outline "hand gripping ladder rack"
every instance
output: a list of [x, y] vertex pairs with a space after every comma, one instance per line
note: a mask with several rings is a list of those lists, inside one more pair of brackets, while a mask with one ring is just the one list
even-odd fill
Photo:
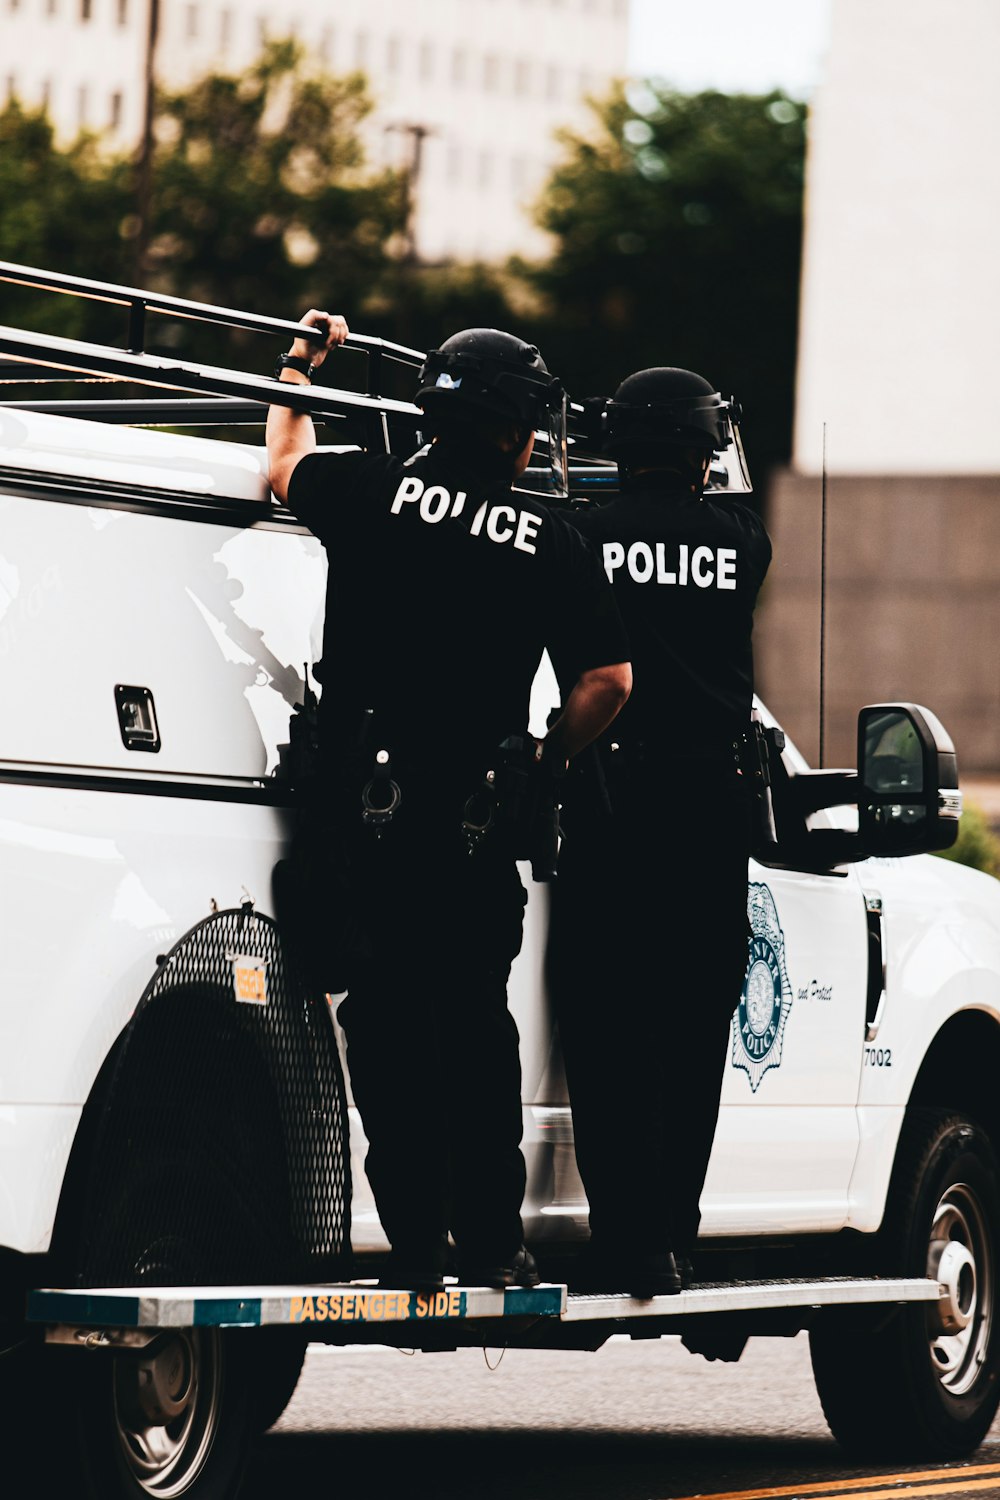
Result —
[[352, 333], [344, 347], [368, 356], [364, 392], [280, 383], [269, 377], [199, 363], [147, 351], [149, 314], [321, 344], [322, 333], [295, 322], [1, 261], [0, 280], [23, 287], [121, 306], [127, 314], [127, 346], [120, 348], [0, 326], [0, 383], [21, 385], [94, 379], [140, 384], [178, 393], [153, 399], [0, 400], [5, 407], [115, 423], [145, 425], [233, 425], [262, 423], [266, 406], [278, 404], [346, 425], [346, 442], [391, 448], [393, 419], [403, 421], [411, 434], [421, 415], [415, 405], [380, 394], [388, 361], [417, 371], [424, 360], [423, 352], [378, 338]]
[[[366, 355], [364, 391], [278, 382], [269, 376], [218, 367], [147, 351], [149, 314], [321, 344], [323, 336], [317, 329], [295, 322], [0, 260], [0, 282], [120, 306], [126, 314], [126, 346], [119, 348], [0, 325], [0, 386], [101, 380], [113, 383], [134, 383], [180, 393], [140, 399], [46, 399], [41, 396], [9, 400], [0, 395], [0, 407], [123, 424], [150, 426], [214, 426], [261, 425], [268, 405], [282, 405], [340, 427], [339, 442], [410, 455], [423, 413], [410, 401], [395, 399], [382, 393], [393, 366], [412, 372], [413, 384], [426, 356], [422, 351], [377, 337], [350, 333], [341, 349]], [[580, 490], [606, 488], [616, 477], [615, 465], [591, 453], [583, 406], [571, 401], [567, 414], [575, 461], [571, 466]], [[549, 434], [540, 428], [534, 436], [538, 462], [548, 461]]]

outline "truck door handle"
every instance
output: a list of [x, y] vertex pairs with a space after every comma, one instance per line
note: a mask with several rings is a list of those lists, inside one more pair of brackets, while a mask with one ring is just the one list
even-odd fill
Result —
[[885, 1001], [885, 988], [886, 980], [883, 903], [880, 895], [875, 892], [864, 892], [866, 913], [868, 958], [868, 967], [865, 1039], [870, 1042], [875, 1038], [881, 1024]]
[[121, 738], [126, 748], [135, 751], [158, 752], [161, 744], [153, 696], [150, 690], [144, 687], [116, 684], [115, 697]]

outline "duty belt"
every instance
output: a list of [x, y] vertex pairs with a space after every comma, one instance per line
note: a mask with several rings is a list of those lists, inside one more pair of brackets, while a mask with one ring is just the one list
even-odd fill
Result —
[[673, 767], [686, 773], [695, 768], [721, 773], [728, 769], [739, 768], [741, 764], [737, 740], [722, 749], [702, 750], [693, 738], [682, 742], [679, 738], [640, 737], [620, 739], [612, 735], [600, 745], [600, 757], [605, 770], [613, 774], [640, 768], [661, 770]]
[[753, 709], [749, 728], [742, 732], [733, 742], [733, 750], [736, 763], [741, 773], [759, 796], [770, 787], [772, 779], [771, 769], [773, 758], [780, 755], [785, 746], [784, 732], [777, 727], [765, 728], [758, 711]]
[[375, 709], [367, 708], [360, 712], [356, 741], [347, 751], [339, 767], [344, 788], [361, 781], [360, 802], [361, 823], [379, 839], [390, 826], [402, 803], [402, 790], [394, 775], [388, 739], [383, 726], [379, 725]]
[[487, 837], [505, 838], [514, 857], [530, 860], [534, 881], [549, 881], [555, 879], [560, 834], [559, 823], [561, 773], [551, 762], [540, 758], [535, 740], [529, 736], [509, 736], [500, 743], [493, 765], [486, 770], [482, 781], [465, 800], [461, 825], [468, 853], [472, 856]]
[[375, 753], [372, 774], [361, 791], [362, 823], [372, 829], [377, 837], [390, 825], [402, 801], [401, 789], [392, 775], [391, 759], [388, 749], [380, 748]]
[[389, 737], [374, 710], [364, 710], [353, 756], [348, 758], [360, 772], [358, 780], [348, 772], [344, 788], [361, 780], [360, 807], [362, 825], [379, 841], [388, 833], [404, 800], [404, 787], [414, 779], [408, 795], [410, 810], [417, 816], [409, 831], [450, 825], [471, 856], [487, 838], [493, 847], [508, 851], [513, 858], [530, 860], [535, 881], [555, 879], [559, 837], [559, 776], [551, 762], [540, 760], [533, 737], [513, 734], [500, 743], [480, 782], [469, 791], [462, 787], [458, 771], [454, 783], [437, 774], [428, 774], [433, 763], [422, 751], [403, 757], [402, 776], [395, 771]]

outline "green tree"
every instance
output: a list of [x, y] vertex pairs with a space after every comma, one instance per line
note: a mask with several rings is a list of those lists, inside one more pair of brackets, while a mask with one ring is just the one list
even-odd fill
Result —
[[[108, 280], [122, 280], [127, 260], [119, 228], [130, 207], [130, 174], [126, 160], [102, 152], [97, 137], [85, 133], [64, 149], [56, 143], [52, 127], [43, 110], [27, 110], [14, 98], [0, 114], [0, 243], [4, 260]], [[113, 336], [109, 317], [81, 299], [43, 295], [0, 283], [0, 321], [73, 337]], [[125, 325], [120, 317], [114, 325], [121, 332]]]
[[425, 266], [400, 263], [390, 269], [381, 284], [380, 291], [368, 300], [364, 311], [367, 331], [422, 349], [437, 347], [446, 337], [462, 328], [477, 326], [510, 328], [512, 332], [524, 332], [522, 325], [532, 320], [512, 310], [512, 299], [520, 289], [502, 267], [482, 263]]
[[796, 343], [806, 108], [779, 92], [757, 97], [706, 92], [686, 97], [656, 82], [618, 87], [603, 101], [592, 101], [593, 130], [562, 134], [563, 154], [537, 206], [537, 220], [556, 241], [552, 260], [522, 271], [543, 300], [547, 325], [543, 347], [552, 367], [571, 375], [575, 394], [605, 393], [634, 368], [662, 364], [692, 367], [743, 402], [748, 453], [753, 471], [785, 458], [789, 452]]
[[[354, 315], [378, 297], [381, 280], [395, 267], [391, 246], [406, 221], [405, 187], [398, 174], [367, 168], [359, 130], [372, 105], [361, 74], [336, 77], [312, 70], [294, 42], [270, 43], [252, 68], [239, 77], [211, 74], [184, 91], [164, 92], [158, 97], [150, 241], [144, 285], [183, 297], [292, 318], [312, 305], [335, 304]], [[135, 172], [131, 158], [108, 152], [93, 135], [61, 148], [42, 112], [27, 112], [14, 102], [0, 116], [0, 228], [5, 258], [79, 275], [134, 284]], [[124, 341], [124, 314], [78, 299], [42, 297], [12, 288], [0, 292], [5, 320], [74, 336]], [[269, 368], [274, 352], [262, 348], [259, 336], [214, 330], [203, 324], [155, 319], [150, 326], [150, 343], [206, 361], [239, 360], [252, 367]]]
[[[240, 77], [211, 74], [187, 90], [161, 96], [157, 115], [150, 272], [157, 287], [190, 298], [294, 318], [310, 304], [352, 311], [374, 295], [392, 260], [387, 248], [405, 225], [406, 195], [398, 174], [368, 169], [358, 131], [372, 106], [362, 75], [334, 76], [309, 69], [297, 44], [287, 42], [270, 43], [253, 67]], [[183, 329], [184, 341], [202, 352], [218, 341]]]
[[950, 849], [940, 852], [940, 857], [983, 871], [995, 877], [1000, 876], [1000, 841], [990, 824], [983, 810], [975, 803], [967, 802], [961, 816], [957, 841]]

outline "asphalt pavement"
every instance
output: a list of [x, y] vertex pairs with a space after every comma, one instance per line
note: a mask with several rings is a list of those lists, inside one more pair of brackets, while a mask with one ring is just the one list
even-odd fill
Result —
[[[246, 1500], [332, 1495], [370, 1500], [641, 1500], [686, 1500], [693, 1496], [746, 1500], [834, 1500], [889, 1500], [889, 1496], [1000, 1499], [1000, 1419], [975, 1457], [963, 1463], [865, 1468], [852, 1465], [828, 1433], [814, 1388], [806, 1337], [755, 1340], [736, 1364], [710, 1363], [685, 1351], [676, 1337], [642, 1343], [616, 1338], [596, 1353], [489, 1349], [409, 1355], [394, 1349], [311, 1346], [297, 1392], [279, 1424], [260, 1439], [253, 1455]], [[877, 1420], [878, 1390], [872, 1390], [873, 1420]]]

